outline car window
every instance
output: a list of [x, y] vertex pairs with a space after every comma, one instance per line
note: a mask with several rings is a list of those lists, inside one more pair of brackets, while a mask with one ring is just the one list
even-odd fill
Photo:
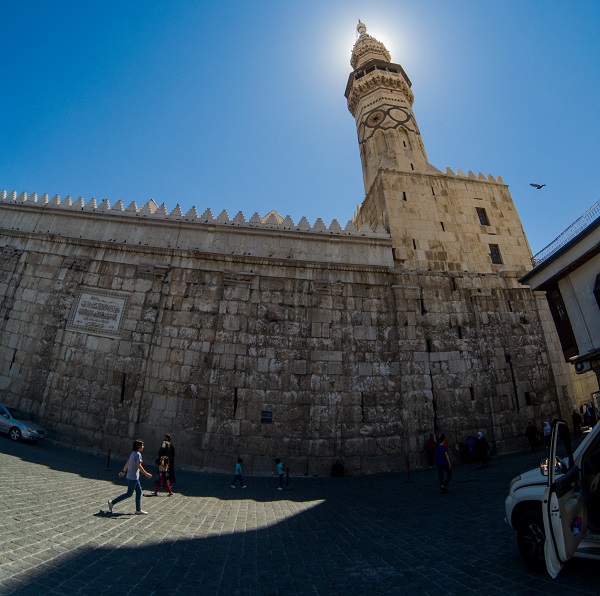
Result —
[[563, 471], [561, 468], [560, 472], [557, 468], [557, 472], [561, 474], [566, 472], [570, 466], [569, 457], [570, 450], [565, 444], [560, 434], [559, 434], [557, 438], [557, 444], [556, 453], [557, 457], [564, 461], [567, 466]]
[[26, 414], [15, 408], [8, 407], [7, 409], [12, 417], [17, 420], [27, 421], [31, 421], [31, 417], [27, 414]]

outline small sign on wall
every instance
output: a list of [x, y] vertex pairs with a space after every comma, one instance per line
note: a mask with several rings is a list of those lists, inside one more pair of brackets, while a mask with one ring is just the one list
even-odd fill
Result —
[[120, 337], [123, 321], [123, 314], [126, 309], [129, 297], [128, 295], [106, 290], [82, 289], [76, 298], [67, 325], [67, 329], [107, 337]]
[[272, 423], [273, 419], [272, 418], [272, 411], [262, 411], [261, 414], [261, 423]]

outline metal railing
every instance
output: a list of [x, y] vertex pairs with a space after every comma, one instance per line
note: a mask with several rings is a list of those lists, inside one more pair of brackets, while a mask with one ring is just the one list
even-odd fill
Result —
[[585, 229], [600, 216], [600, 199], [582, 215], [553, 241], [533, 257], [535, 266], [539, 265], [551, 256], [571, 240]]

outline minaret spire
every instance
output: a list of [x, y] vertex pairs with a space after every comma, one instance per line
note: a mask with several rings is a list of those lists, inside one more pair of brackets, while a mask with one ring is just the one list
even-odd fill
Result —
[[383, 43], [380, 42], [368, 34], [366, 26], [363, 22], [359, 20], [356, 29], [359, 37], [354, 46], [352, 52], [352, 56], [350, 62], [354, 69], [372, 59], [378, 59], [390, 62], [391, 56]]
[[379, 169], [383, 167], [404, 171], [424, 172], [427, 167], [427, 159], [417, 124], [412, 109], [414, 98], [410, 80], [401, 65], [392, 63], [390, 54], [384, 44], [367, 33], [366, 25], [359, 20], [356, 29], [359, 36], [353, 47], [350, 62], [354, 70], [350, 75], [345, 93], [350, 111], [356, 119], [357, 131], [363, 169], [365, 192], [368, 193]]

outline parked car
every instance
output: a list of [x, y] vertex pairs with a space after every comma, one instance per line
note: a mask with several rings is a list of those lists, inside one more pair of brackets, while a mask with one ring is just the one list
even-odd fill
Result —
[[573, 557], [579, 557], [600, 560], [600, 486], [595, 492], [589, 487], [600, 472], [600, 424], [596, 425], [587, 435], [573, 454], [568, 424], [563, 420], [555, 420], [552, 425], [552, 432], [549, 457], [541, 462], [539, 468], [528, 471], [514, 478], [510, 484], [509, 494], [505, 501], [506, 522], [517, 532], [517, 541], [520, 553], [528, 567], [536, 571], [547, 572], [555, 579], [566, 561]]
[[31, 415], [23, 412], [16, 408], [2, 404], [0, 404], [0, 432], [7, 433], [12, 440], [17, 441], [22, 439], [27, 440], [37, 441], [45, 438], [46, 432], [44, 428], [34, 422]]

